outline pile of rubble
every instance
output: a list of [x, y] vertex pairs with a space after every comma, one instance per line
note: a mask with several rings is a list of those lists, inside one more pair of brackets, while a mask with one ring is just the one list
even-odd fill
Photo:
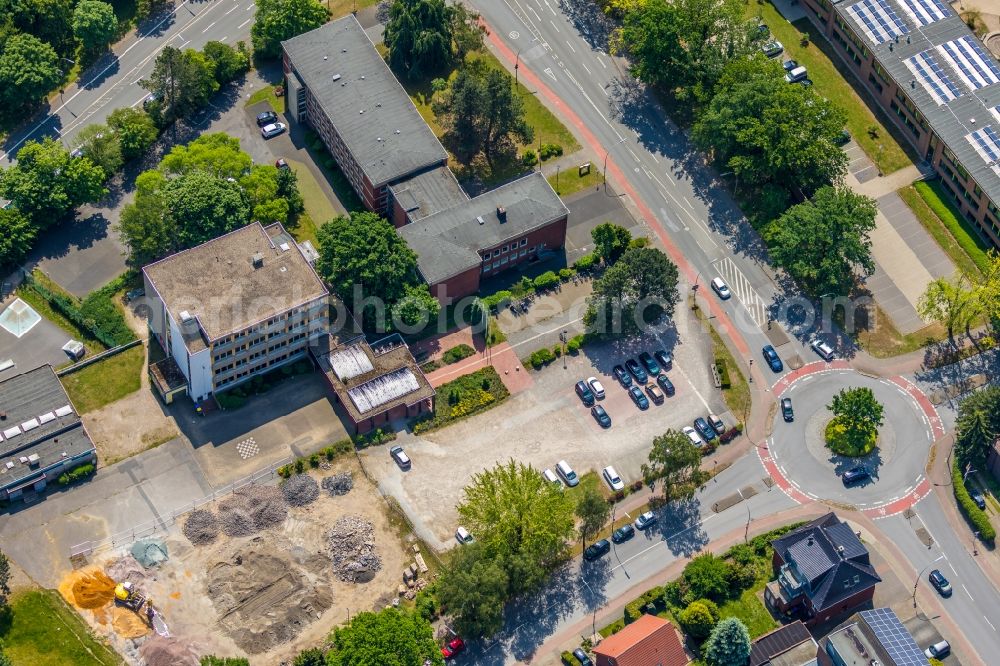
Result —
[[323, 478], [322, 483], [322, 488], [334, 496], [340, 496], [345, 495], [353, 488], [353, 478], [351, 472], [340, 473], [329, 476]]
[[285, 499], [288, 504], [294, 507], [299, 507], [308, 505], [317, 499], [319, 495], [319, 487], [316, 481], [312, 477], [307, 474], [298, 474], [291, 477], [282, 483], [281, 488]]
[[374, 540], [374, 528], [372, 523], [361, 516], [347, 515], [339, 517], [327, 534], [326, 538], [335, 574], [342, 582], [369, 582], [382, 567], [381, 559], [377, 553]]
[[210, 511], [198, 509], [188, 514], [183, 526], [182, 530], [185, 536], [190, 540], [193, 545], [205, 545], [215, 540], [219, 533], [220, 529], [218, 521], [214, 513]]
[[398, 595], [408, 600], [413, 600], [417, 592], [425, 588], [429, 583], [422, 575], [428, 573], [428, 568], [420, 551], [419, 545], [413, 544], [414, 561], [407, 566], [403, 571], [403, 584], [400, 584], [397, 590]]
[[257, 532], [283, 523], [287, 515], [287, 505], [282, 492], [278, 487], [251, 485], [235, 491], [233, 495], [220, 502], [218, 518], [222, 531], [227, 535], [232, 537], [249, 536]]

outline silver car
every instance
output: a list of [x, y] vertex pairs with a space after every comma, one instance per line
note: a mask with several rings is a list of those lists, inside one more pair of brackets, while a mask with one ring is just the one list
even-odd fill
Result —
[[262, 136], [266, 139], [279, 135], [284, 132], [287, 128], [285, 124], [279, 122], [266, 125], [261, 128]]

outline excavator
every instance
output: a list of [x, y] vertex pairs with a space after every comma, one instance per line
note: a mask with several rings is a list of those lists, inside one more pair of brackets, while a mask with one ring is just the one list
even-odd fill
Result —
[[164, 637], [169, 637], [168, 627], [153, 605], [152, 599], [147, 597], [137, 590], [129, 580], [115, 585], [115, 603], [129, 609], [142, 616], [142, 610], [145, 605], [145, 614], [147, 622], [156, 633]]

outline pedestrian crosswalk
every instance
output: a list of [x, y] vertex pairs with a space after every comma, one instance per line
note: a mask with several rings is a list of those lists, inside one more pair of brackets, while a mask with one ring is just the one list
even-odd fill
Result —
[[758, 326], [763, 327], [768, 319], [768, 305], [755, 291], [748, 280], [729, 256], [717, 261], [714, 265], [719, 274], [746, 309]]

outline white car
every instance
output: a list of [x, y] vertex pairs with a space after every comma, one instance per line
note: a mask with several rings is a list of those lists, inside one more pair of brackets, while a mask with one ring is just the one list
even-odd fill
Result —
[[704, 446], [704, 441], [702, 438], [694, 428], [690, 426], [686, 426], [682, 428], [682, 432], [690, 439], [693, 444], [699, 447]]
[[590, 377], [586, 380], [591, 389], [596, 399], [603, 399], [605, 396], [605, 390], [602, 383], [595, 377]]
[[475, 539], [468, 531], [465, 527], [459, 526], [456, 531], [455, 535], [457, 540], [461, 544], [465, 544], [472, 543]]
[[613, 466], [607, 466], [602, 471], [604, 478], [613, 491], [619, 491], [624, 489], [624, 483], [623, 481], [616, 471]]
[[813, 350], [827, 362], [831, 361], [834, 357], [834, 351], [827, 343], [817, 338], [812, 341], [810, 345]]
[[266, 139], [268, 139], [281, 134], [288, 128], [284, 123], [279, 122], [266, 125], [261, 128], [262, 136]]
[[728, 300], [731, 296], [731, 292], [728, 286], [721, 277], [715, 277], [711, 282], [711, 287], [718, 295], [723, 300]]
[[389, 451], [391, 456], [400, 468], [405, 470], [411, 468], [411, 461], [401, 446], [393, 446]]
[[925, 656], [929, 658], [940, 659], [950, 654], [950, 644], [945, 639], [928, 647], [924, 652]]

